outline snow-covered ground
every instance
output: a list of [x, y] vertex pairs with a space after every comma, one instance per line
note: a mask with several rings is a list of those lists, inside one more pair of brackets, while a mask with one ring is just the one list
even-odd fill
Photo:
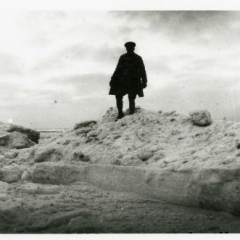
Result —
[[[28, 162], [26, 158], [31, 162], [50, 162], [48, 161], [82, 164], [91, 163], [120, 165], [125, 166], [140, 166], [162, 168], [160, 169], [170, 168], [175, 170], [193, 168], [235, 168], [240, 166], [240, 127], [240, 123], [221, 120], [215, 120], [211, 125], [204, 127], [200, 127], [193, 124], [190, 116], [181, 115], [174, 112], [153, 112], [142, 109], [138, 109], [134, 115], [127, 115], [123, 118], [115, 122], [116, 116], [116, 109], [109, 109], [105, 115], [97, 122], [90, 122], [78, 128], [70, 130], [63, 134], [56, 135], [52, 138], [47, 139], [40, 144], [26, 150], [19, 151], [19, 156], [26, 159], [22, 162]], [[30, 153], [30, 157], [26, 154]]]
[[[43, 208], [49, 201], [43, 199], [42, 195], [52, 195], [56, 201], [67, 198], [66, 193], [66, 185], [81, 181], [111, 190], [133, 193], [164, 200], [176, 204], [228, 211], [239, 216], [239, 207], [240, 197], [239, 193], [240, 151], [240, 123], [213, 119], [211, 124], [207, 126], [199, 126], [194, 123], [192, 117], [178, 114], [174, 112], [152, 112], [138, 107], [134, 115], [128, 115], [127, 110], [124, 117], [116, 122], [117, 110], [111, 107], [101, 119], [78, 123], [72, 129], [40, 139], [38, 144], [31, 142], [31, 146], [23, 148], [25, 139], [20, 135], [10, 135], [19, 137], [16, 140], [17, 145], [7, 145], [5, 141], [1, 141], [0, 167], [0, 201], [5, 202], [1, 211], [7, 206], [14, 209], [31, 196], [28, 208], [37, 201], [44, 203], [38, 207]], [[4, 140], [10, 124], [0, 123], [0, 130]], [[63, 222], [79, 216], [74, 211], [72, 215], [63, 216]], [[74, 198], [68, 199], [70, 205], [74, 204]], [[22, 149], [17, 149], [13, 146], [21, 146]], [[17, 200], [13, 205], [13, 197]], [[81, 198], [81, 192], [76, 194]]]

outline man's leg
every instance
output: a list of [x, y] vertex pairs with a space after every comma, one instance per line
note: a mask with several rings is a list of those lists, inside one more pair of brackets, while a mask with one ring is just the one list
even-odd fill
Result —
[[128, 95], [129, 99], [129, 112], [131, 115], [134, 114], [135, 110], [135, 104], [136, 94], [130, 94]]
[[116, 103], [118, 111], [118, 119], [120, 119], [124, 116], [123, 111], [123, 95], [116, 95]]

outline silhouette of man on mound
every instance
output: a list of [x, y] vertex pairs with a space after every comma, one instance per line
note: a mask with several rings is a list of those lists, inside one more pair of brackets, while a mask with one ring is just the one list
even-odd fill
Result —
[[116, 95], [116, 102], [118, 111], [118, 115], [117, 120], [124, 117], [123, 110], [123, 97], [128, 93], [129, 103], [129, 110], [130, 114], [134, 114], [135, 110], [135, 102], [136, 96], [143, 97], [143, 89], [147, 87], [147, 78], [144, 64], [142, 58], [134, 52], [136, 44], [133, 42], [126, 42], [125, 45], [127, 53], [121, 55], [114, 73], [112, 77], [110, 83], [110, 90], [109, 95]]

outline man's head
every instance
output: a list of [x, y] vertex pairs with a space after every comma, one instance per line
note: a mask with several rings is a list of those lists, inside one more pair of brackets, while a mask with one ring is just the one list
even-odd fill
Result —
[[126, 47], [127, 52], [134, 52], [136, 44], [133, 42], [126, 42], [124, 46]]

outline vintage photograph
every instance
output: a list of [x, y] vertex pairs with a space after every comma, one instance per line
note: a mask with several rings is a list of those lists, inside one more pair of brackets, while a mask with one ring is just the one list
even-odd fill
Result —
[[155, 233], [159, 234], [188, 233], [240, 233], [240, 41], [240, 11], [160, 10], [100, 10], [31, 10], [5, 11], [0, 9], [0, 224], [0, 234], [48, 233], [53, 234], [100, 234]]

